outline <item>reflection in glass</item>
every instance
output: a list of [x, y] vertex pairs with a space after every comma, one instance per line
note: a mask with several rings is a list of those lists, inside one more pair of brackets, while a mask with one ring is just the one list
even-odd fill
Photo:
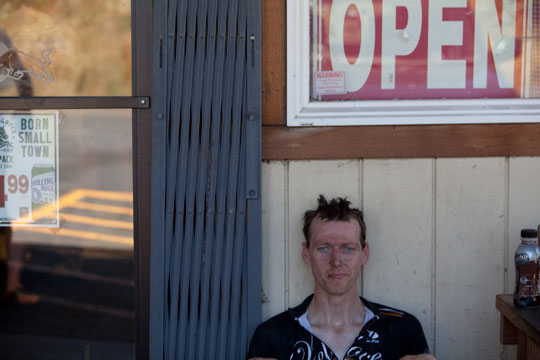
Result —
[[27, 227], [17, 226], [0, 228], [0, 334], [0, 359], [133, 359], [134, 327], [133, 232], [131, 110], [89, 110], [85, 111], [60, 111], [59, 136], [59, 188], [60, 228]]
[[49, 0], [32, 1], [16, 0], [3, 0], [0, 5], [0, 96], [131, 96], [131, 15], [130, 0], [97, 1], [74, 0], [69, 2]]

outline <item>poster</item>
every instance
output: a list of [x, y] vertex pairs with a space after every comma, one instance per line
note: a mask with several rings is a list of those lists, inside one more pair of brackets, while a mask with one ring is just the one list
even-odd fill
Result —
[[59, 186], [58, 167], [58, 112], [28, 113], [0, 113], [0, 226], [36, 226], [59, 227], [58, 204], [58, 190]]
[[[540, 97], [539, 65], [540, 49], [539, 27], [540, 1], [527, 0], [311, 0], [311, 98], [317, 101], [368, 100], [470, 99], [499, 99]], [[329, 73], [344, 72], [346, 89], [342, 94], [320, 91], [317, 86], [319, 75]]]

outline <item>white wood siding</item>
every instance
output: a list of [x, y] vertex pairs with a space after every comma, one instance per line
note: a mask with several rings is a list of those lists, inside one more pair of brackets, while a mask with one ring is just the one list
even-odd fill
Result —
[[487, 159], [460, 159], [438, 160], [436, 174], [436, 229], [435, 233], [436, 253], [435, 312], [436, 316], [435, 335], [436, 339], [435, 350], [441, 359], [470, 359], [472, 354], [481, 354], [486, 359], [497, 359], [503, 347], [499, 343], [499, 315], [494, 307], [495, 295], [504, 291], [504, 272], [506, 176], [505, 161], [499, 158]]
[[370, 300], [406, 310], [416, 315], [423, 325], [431, 349], [434, 345], [433, 330], [432, 285], [433, 263], [432, 259], [433, 247], [432, 239], [433, 225], [433, 160], [366, 160], [364, 164], [364, 196], [363, 210], [365, 214], [367, 240], [370, 245], [370, 257], [363, 273], [363, 295]]
[[359, 281], [362, 295], [371, 300], [400, 308], [416, 315], [422, 324], [430, 346], [439, 360], [464, 359], [516, 359], [514, 346], [501, 346], [499, 342], [499, 315], [495, 308], [495, 294], [512, 292], [514, 279], [513, 254], [519, 242], [519, 233], [521, 228], [535, 228], [540, 222], [540, 157], [504, 158], [492, 158], [319, 161], [273, 162], [263, 163], [263, 315], [265, 319], [299, 302], [312, 291], [312, 279], [309, 268], [301, 260], [302, 217], [305, 210], [316, 206], [316, 199], [321, 192], [328, 197], [345, 196], [364, 211], [367, 225], [367, 239], [370, 245], [370, 258]]

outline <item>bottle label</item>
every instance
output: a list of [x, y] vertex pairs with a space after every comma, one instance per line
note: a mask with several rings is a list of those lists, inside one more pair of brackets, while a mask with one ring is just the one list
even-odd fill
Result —
[[529, 297], [530, 296], [540, 296], [540, 288], [538, 272], [538, 267], [535, 261], [533, 261], [522, 265], [516, 266], [516, 285], [515, 294], [519, 296]]

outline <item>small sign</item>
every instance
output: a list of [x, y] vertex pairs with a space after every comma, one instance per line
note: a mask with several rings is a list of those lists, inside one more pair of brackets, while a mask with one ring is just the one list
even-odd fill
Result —
[[55, 227], [59, 227], [58, 204], [58, 185], [59, 181], [58, 172], [58, 112], [47, 112], [45, 113], [0, 113], [0, 226], [18, 225]]
[[345, 82], [345, 71], [321, 71], [319, 72], [315, 72], [314, 78], [315, 86], [315, 95], [333, 95], [344, 94], [346, 93]]

